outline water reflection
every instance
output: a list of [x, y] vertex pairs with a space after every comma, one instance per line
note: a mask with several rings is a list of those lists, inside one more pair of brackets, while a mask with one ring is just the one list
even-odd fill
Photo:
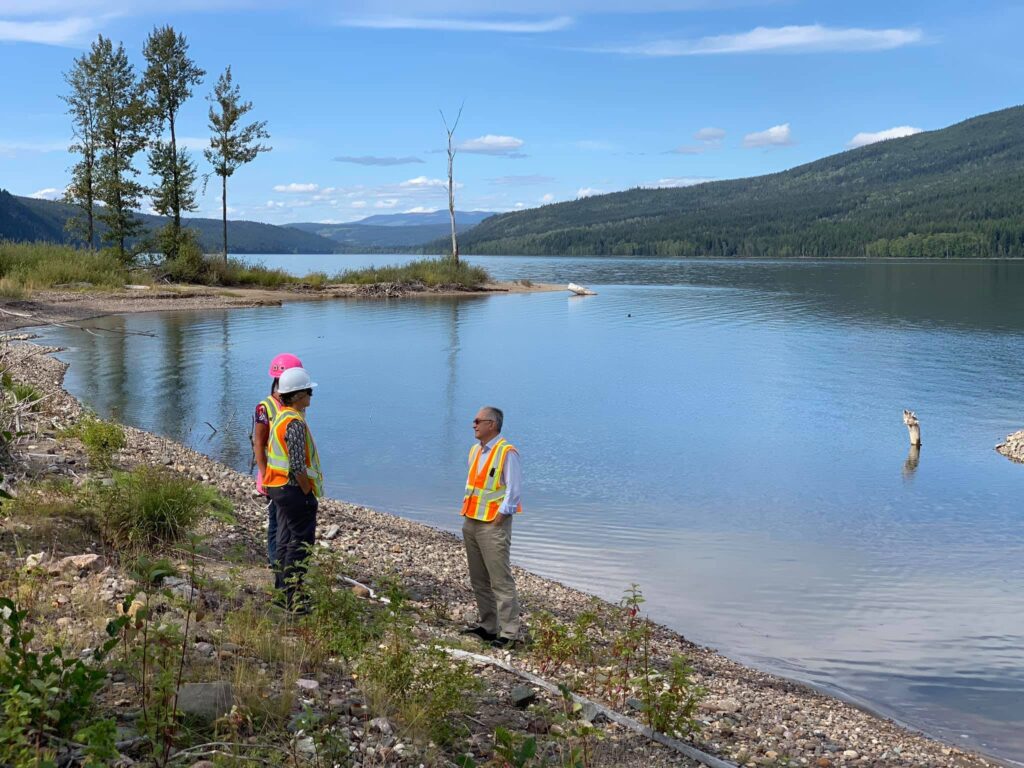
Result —
[[909, 482], [917, 471], [920, 459], [921, 446], [916, 444], [912, 444], [903, 465], [902, 473], [904, 480]]

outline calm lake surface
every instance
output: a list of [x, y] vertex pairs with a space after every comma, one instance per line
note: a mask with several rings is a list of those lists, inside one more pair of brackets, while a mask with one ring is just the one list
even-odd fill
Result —
[[[67, 348], [68, 388], [104, 415], [176, 438], [243, 470], [250, 460], [246, 439], [252, 406], [267, 392], [266, 366], [271, 352], [296, 352], [319, 383], [309, 415], [324, 460], [328, 494], [455, 530], [474, 411], [485, 402], [506, 408], [505, 434], [521, 448], [526, 476], [525, 514], [516, 520], [515, 560], [525, 567], [615, 600], [632, 581], [642, 585], [652, 617], [736, 658], [827, 688], [951, 741], [1024, 762], [1024, 469], [993, 452], [995, 443], [1024, 424], [1024, 263], [737, 262], [618, 259], [473, 257], [498, 277], [591, 284], [601, 295], [584, 299], [554, 292], [474, 298], [312, 302], [248, 310], [148, 314], [91, 320], [93, 327], [154, 332], [156, 338], [55, 329], [45, 338]], [[298, 272], [404, 260], [394, 256], [279, 256], [260, 259]], [[921, 417], [924, 446], [914, 461], [900, 416], [906, 406]], [[204, 420], [221, 430], [212, 439]]]

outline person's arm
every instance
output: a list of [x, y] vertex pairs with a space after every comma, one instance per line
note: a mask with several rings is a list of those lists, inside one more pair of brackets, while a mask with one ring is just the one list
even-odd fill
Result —
[[514, 514], [520, 503], [522, 486], [522, 472], [520, 459], [517, 451], [511, 449], [506, 455], [504, 465], [502, 469], [502, 481], [506, 488], [506, 495], [495, 519], [501, 522], [502, 516]]
[[261, 404], [256, 407], [255, 420], [252, 439], [254, 456], [258, 471], [256, 479], [256, 487], [259, 492], [263, 493], [263, 484], [262, 479], [265, 475], [267, 467], [267, 446], [269, 439], [270, 426], [266, 408]]
[[304, 494], [310, 494], [313, 488], [306, 472], [306, 426], [301, 420], [295, 419], [288, 424], [286, 431], [286, 440], [289, 459], [289, 471]]

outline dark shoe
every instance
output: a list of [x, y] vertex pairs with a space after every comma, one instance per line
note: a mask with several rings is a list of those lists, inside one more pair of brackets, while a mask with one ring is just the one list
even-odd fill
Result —
[[460, 634], [467, 635], [473, 635], [486, 642], [493, 642], [497, 640], [497, 635], [496, 635], [487, 631], [482, 627], [477, 626], [471, 627], [462, 630]]
[[490, 642], [491, 647], [501, 650], [512, 650], [516, 644], [515, 638], [505, 637], [498, 637]]

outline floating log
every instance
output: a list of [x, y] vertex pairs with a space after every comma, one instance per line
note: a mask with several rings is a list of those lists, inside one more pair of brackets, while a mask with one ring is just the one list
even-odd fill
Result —
[[920, 447], [921, 445], [921, 437], [919, 421], [914, 412], [909, 410], [904, 409], [903, 414], [903, 423], [907, 426], [909, 435], [910, 445]]
[[584, 296], [596, 295], [598, 293], [585, 287], [574, 283], [569, 283], [566, 289], [577, 295]]

